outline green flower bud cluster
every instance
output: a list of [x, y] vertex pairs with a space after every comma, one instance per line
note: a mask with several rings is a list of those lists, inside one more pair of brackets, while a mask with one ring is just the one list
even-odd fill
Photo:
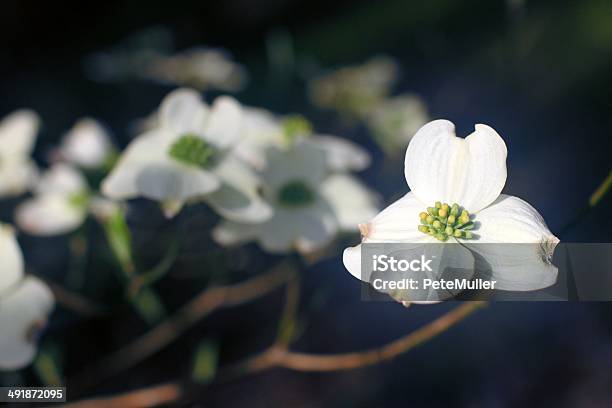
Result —
[[470, 219], [470, 215], [468, 211], [464, 209], [456, 203], [451, 206], [448, 204], [437, 201], [433, 207], [428, 207], [426, 212], [421, 212], [419, 215], [421, 225], [418, 228], [419, 231], [432, 236], [440, 241], [444, 242], [450, 237], [465, 239], [471, 239], [475, 238], [471, 231], [474, 227], [474, 223]]
[[291, 143], [296, 137], [301, 136], [308, 136], [312, 134], [313, 130], [312, 125], [307, 119], [300, 115], [289, 115], [283, 119], [282, 123], [284, 135], [287, 141]]
[[278, 203], [284, 207], [295, 208], [306, 206], [311, 204], [316, 200], [315, 192], [304, 182], [298, 180], [294, 180], [286, 183], [279, 189], [277, 195]]
[[209, 145], [206, 141], [196, 135], [186, 134], [182, 136], [171, 145], [168, 152], [169, 156], [184, 164], [205, 168], [209, 167], [215, 152], [213, 147]]

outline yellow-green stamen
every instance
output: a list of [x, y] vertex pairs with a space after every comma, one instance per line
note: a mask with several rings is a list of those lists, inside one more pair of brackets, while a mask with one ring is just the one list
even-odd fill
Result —
[[441, 241], [445, 241], [450, 237], [465, 239], [473, 239], [474, 235], [471, 231], [474, 227], [473, 216], [471, 216], [467, 210], [455, 203], [451, 205], [437, 201], [433, 207], [428, 207], [426, 212], [419, 213], [420, 224], [417, 229], [422, 233], [430, 235]]

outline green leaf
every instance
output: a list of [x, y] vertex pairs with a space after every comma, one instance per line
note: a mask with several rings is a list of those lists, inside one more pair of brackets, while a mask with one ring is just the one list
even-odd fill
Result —
[[131, 234], [124, 216], [123, 212], [119, 210], [114, 213], [105, 221], [104, 226], [108, 242], [112, 251], [125, 274], [128, 276], [132, 274], [134, 269], [131, 247]]
[[218, 361], [218, 354], [219, 352], [217, 343], [214, 340], [206, 339], [201, 341], [193, 357], [193, 366], [192, 377], [193, 381], [202, 384], [207, 384], [213, 381], [217, 373]]
[[62, 368], [60, 362], [61, 358], [61, 354], [56, 344], [52, 343], [46, 343], [41, 346], [39, 352], [34, 362], [33, 367], [42, 384], [46, 386], [60, 386], [64, 383], [63, 380]]

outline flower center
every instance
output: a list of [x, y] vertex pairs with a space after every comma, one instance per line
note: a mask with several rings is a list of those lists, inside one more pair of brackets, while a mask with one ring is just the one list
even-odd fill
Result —
[[469, 212], [455, 202], [452, 206], [446, 203], [442, 203], [438, 201], [433, 207], [428, 207], [426, 212], [421, 212], [419, 215], [421, 225], [417, 226], [419, 231], [432, 236], [441, 241], [445, 241], [450, 237], [466, 239], [473, 239], [474, 237], [471, 231], [474, 227], [474, 223], [471, 219]]
[[306, 206], [314, 202], [315, 198], [315, 194], [311, 188], [305, 183], [299, 180], [295, 180], [286, 183], [278, 190], [277, 197], [278, 203], [284, 206], [293, 208]]
[[297, 137], [302, 136], [308, 136], [313, 133], [312, 126], [310, 122], [301, 115], [290, 115], [285, 118], [282, 122], [283, 131], [286, 141], [293, 142]]
[[184, 134], [170, 146], [168, 153], [174, 159], [184, 164], [197, 167], [206, 168], [210, 165], [215, 152], [214, 148], [201, 138], [192, 134]]

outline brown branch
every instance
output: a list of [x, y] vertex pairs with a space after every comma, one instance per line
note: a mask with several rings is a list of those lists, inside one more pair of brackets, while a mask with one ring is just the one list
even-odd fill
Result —
[[69, 310], [79, 315], [86, 317], [93, 317], [101, 315], [105, 313], [105, 308], [94, 301], [87, 298], [75, 292], [69, 291], [58, 284], [51, 281], [38, 275], [35, 275], [44, 281], [51, 290], [57, 303]]
[[109, 407], [138, 408], [153, 407], [173, 402], [179, 399], [183, 392], [182, 387], [177, 383], [171, 382], [153, 386], [146, 388], [117, 395], [110, 397], [105, 397], [86, 400], [81, 401], [65, 405], [66, 407], [75, 408], [98, 408]]
[[[349, 370], [366, 367], [387, 361], [407, 352], [440, 334], [460, 322], [485, 305], [487, 302], [468, 302], [461, 305], [405, 336], [378, 348], [360, 352], [322, 355], [294, 352], [276, 344], [259, 354], [253, 357], [224, 369], [219, 373], [221, 380], [231, 380], [242, 376], [254, 374], [271, 368], [280, 367], [303, 372], [323, 372]], [[107, 406], [144, 407], [151, 407], [176, 401], [182, 397], [185, 391], [178, 382], [170, 382], [165, 384], [141, 389], [113, 397], [102, 399], [93, 399], [67, 405], [72, 408], [102, 408]], [[175, 390], [174, 398], [155, 401], [161, 390]]]
[[80, 375], [76, 376], [72, 387], [78, 390], [87, 388], [116, 374], [132, 367], [164, 348], [181, 336], [181, 334], [205, 317], [219, 308], [239, 305], [260, 297], [279, 287], [289, 279], [289, 275], [284, 267], [278, 267], [267, 273], [244, 282], [231, 286], [221, 286], [207, 289], [180, 309], [173, 315], [146, 333], [137, 338], [130, 343], [95, 363]]
[[311, 371], [320, 372], [349, 370], [373, 365], [390, 360], [406, 352], [440, 334], [464, 319], [486, 304], [486, 302], [468, 302], [459, 306], [420, 328], [403, 337], [381, 347], [365, 351], [337, 354], [323, 355], [295, 352], [274, 345], [260, 354], [228, 368], [223, 374], [230, 378], [235, 376], [253, 373], [274, 367], [281, 367], [297, 371], [307, 372]]

